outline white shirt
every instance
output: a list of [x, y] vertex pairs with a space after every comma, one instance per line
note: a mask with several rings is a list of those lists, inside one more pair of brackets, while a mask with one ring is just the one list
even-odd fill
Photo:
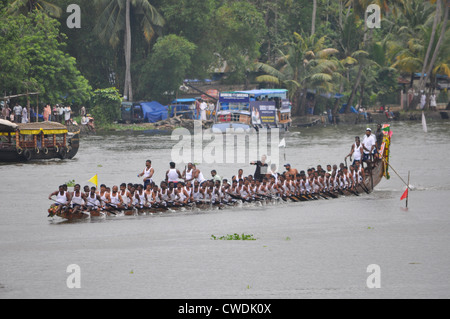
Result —
[[369, 150], [370, 151], [364, 150], [365, 155], [366, 154], [369, 154], [372, 147], [372, 146], [376, 145], [376, 139], [375, 135], [371, 134], [370, 136], [365, 135], [365, 136], [362, 143], [365, 147], [365, 148]]
[[438, 105], [436, 103], [436, 97], [435, 95], [431, 95], [430, 100], [430, 106], [434, 106]]
[[170, 169], [167, 174], [168, 180], [168, 182], [178, 182], [178, 174], [176, 169]]
[[[361, 152], [360, 150], [362, 146], [361, 142], [359, 146], [360, 147], [358, 147], [355, 142], [354, 147], [353, 158], [356, 162], [356, 160], [361, 160]], [[330, 173], [331, 175], [331, 172]]]
[[18, 105], [14, 107], [13, 110], [15, 115], [19, 115], [19, 117], [22, 113], [22, 107], [19, 105]]
[[23, 108], [22, 115], [22, 123], [28, 123], [28, 115], [27, 108]]

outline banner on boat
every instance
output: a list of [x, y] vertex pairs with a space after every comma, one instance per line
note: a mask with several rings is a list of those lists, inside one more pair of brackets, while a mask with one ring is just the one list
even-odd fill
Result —
[[283, 113], [290, 113], [291, 111], [291, 102], [288, 100], [282, 100], [281, 103], [281, 108], [280, 112]]
[[276, 103], [272, 101], [253, 101], [249, 103], [252, 116], [252, 125], [276, 125]]
[[248, 94], [242, 93], [221, 93], [219, 98], [219, 102], [222, 103], [248, 103], [250, 102], [250, 98]]

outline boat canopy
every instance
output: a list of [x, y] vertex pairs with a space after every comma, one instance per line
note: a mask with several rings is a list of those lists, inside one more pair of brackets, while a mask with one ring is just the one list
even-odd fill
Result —
[[186, 98], [184, 99], [177, 99], [172, 101], [171, 104], [174, 105], [172, 104], [185, 103], [193, 103], [197, 100], [193, 98]]
[[248, 94], [255, 97], [266, 96], [269, 98], [274, 97], [279, 97], [285, 99], [287, 98], [287, 94], [288, 90], [284, 89], [258, 89], [258, 90], [238, 91], [235, 92], [237, 93], [241, 93]]
[[67, 134], [68, 130], [66, 126], [56, 122], [38, 122], [36, 123], [18, 124], [18, 128], [20, 132], [20, 134], [25, 135], [37, 135], [41, 133], [46, 135], [61, 134]]
[[6, 120], [0, 119], [0, 133], [4, 133], [15, 132], [18, 127], [18, 125], [12, 122]]

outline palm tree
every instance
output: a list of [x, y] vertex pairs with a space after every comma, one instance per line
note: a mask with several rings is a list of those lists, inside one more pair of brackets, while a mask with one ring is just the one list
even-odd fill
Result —
[[317, 6], [317, 0], [313, 0], [313, 7], [312, 18], [312, 22], [311, 35], [314, 35], [315, 33], [316, 18]]
[[25, 10], [28, 12], [37, 9], [57, 18], [61, 17], [62, 9], [58, 6], [48, 1], [40, 0], [13, 0], [9, 5], [8, 13], [12, 13], [21, 12]]
[[[349, 0], [345, 3], [349, 10], [352, 6], [354, 10], [353, 18], [357, 20], [362, 16], [364, 16], [363, 30], [364, 29], [362, 41], [358, 50], [352, 53], [351, 57], [357, 60], [359, 65], [351, 94], [347, 102], [346, 113], [350, 112], [356, 93], [360, 84], [362, 75], [364, 68], [370, 65], [374, 65], [374, 61], [370, 60], [368, 51], [369, 41], [371, 40], [373, 29], [368, 29], [366, 21], [368, 17], [367, 8], [370, 4], [375, 4], [379, 6], [383, 15], [392, 10], [393, 14], [397, 14], [399, 8], [404, 6], [404, 0]], [[346, 21], [347, 24], [350, 21]], [[348, 13], [347, 17], [349, 17]]]
[[[441, 0], [437, 0], [436, 11], [436, 16], [433, 25], [432, 35], [430, 38], [429, 44], [425, 58], [423, 67], [421, 77], [419, 84], [419, 91], [424, 88], [428, 79], [431, 75], [431, 73], [435, 66], [436, 60], [438, 57], [441, 46], [445, 37], [446, 30], [448, 20], [449, 10], [449, 4], [447, 0], [442, 0], [444, 9], [444, 16], [441, 28], [441, 32], [438, 40], [434, 48], [433, 54], [429, 63], [428, 62], [428, 58], [434, 44], [435, 39], [434, 36], [437, 28], [437, 24], [438, 16], [441, 16], [440, 10]], [[436, 0], [434, 0], [433, 4]]]
[[[405, 6], [405, 10], [397, 23], [400, 27], [394, 31], [393, 38], [390, 42], [388, 53], [393, 59], [392, 66], [401, 72], [411, 74], [411, 87], [412, 87], [415, 72], [421, 74], [418, 87], [417, 88], [419, 92], [424, 90], [425, 86], [429, 79], [433, 80], [438, 72], [448, 75], [448, 44], [443, 42], [447, 30], [445, 21], [448, 20], [448, 4], [443, 16], [441, 0], [437, 1], [424, 2], [416, 0], [408, 2]], [[408, 107], [415, 108], [420, 100], [416, 95]], [[434, 10], [432, 4], [436, 4]], [[439, 36], [439, 29], [441, 32]]]
[[131, 72], [131, 57], [132, 47], [131, 24], [131, 16], [138, 17], [141, 19], [141, 26], [143, 34], [147, 42], [151, 41], [155, 34], [154, 26], [162, 27], [165, 23], [163, 18], [151, 3], [147, 0], [93, 0], [100, 10], [100, 14], [94, 32], [96, 32], [102, 41], [108, 43], [115, 49], [119, 43], [123, 32], [123, 40], [125, 56], [125, 66], [126, 64], [124, 87], [124, 95], [129, 101], [133, 101], [133, 94]]
[[306, 98], [308, 89], [316, 90], [317, 93], [330, 93], [334, 91], [334, 87], [337, 80], [341, 77], [338, 71], [338, 61], [332, 56], [338, 53], [337, 49], [324, 47], [325, 37], [318, 39], [313, 35], [309, 37], [294, 33], [294, 40], [285, 44], [287, 53], [279, 51], [279, 57], [274, 66], [263, 63], [257, 63], [257, 68], [267, 73], [256, 78], [259, 83], [268, 83], [280, 87], [284, 87], [289, 90], [289, 94], [295, 108], [294, 113], [301, 116], [305, 114], [306, 108]]

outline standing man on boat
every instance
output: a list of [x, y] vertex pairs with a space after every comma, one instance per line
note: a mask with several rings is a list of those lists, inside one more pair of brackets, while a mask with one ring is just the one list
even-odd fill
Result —
[[362, 143], [363, 145], [364, 152], [363, 157], [363, 161], [367, 162], [373, 160], [373, 156], [376, 150], [376, 139], [375, 135], [372, 134], [372, 130], [369, 128], [367, 128], [365, 137], [364, 138]]
[[199, 183], [200, 187], [206, 180], [204, 177], [204, 176], [200, 169], [197, 169], [196, 165], [194, 164], [193, 163], [194, 173], [193, 172], [194, 179]]
[[143, 179], [144, 185], [144, 189], [146, 189], [148, 184], [149, 184], [152, 182], [152, 178], [154, 174], [154, 169], [153, 169], [151, 164], [151, 160], [147, 160], [146, 162], [146, 166], [141, 174], [138, 175], [138, 177], [144, 177]]
[[261, 159], [261, 161], [254, 161], [249, 164], [252, 165], [256, 165], [256, 167], [254, 175], [254, 179], [259, 181], [262, 182], [264, 178], [268, 171], [268, 164], [266, 163], [267, 157], [266, 155], [263, 155]]
[[170, 168], [166, 173], [166, 179], [165, 179], [168, 184], [173, 183], [176, 188], [178, 181], [179, 177], [181, 180], [182, 176], [179, 170], [177, 168], [176, 170], [176, 165], [174, 162], [170, 162]]
[[352, 146], [350, 153], [346, 156], [346, 160], [349, 156], [351, 160], [353, 157], [353, 165], [354, 165], [356, 161], [361, 161], [362, 157], [363, 157], [364, 153], [363, 145], [361, 144], [360, 139], [357, 135], [355, 138], [355, 142]]
[[193, 165], [192, 163], [188, 163], [187, 167], [184, 172], [183, 171], [182, 178], [183, 178], [185, 182], [193, 182], [194, 178], [194, 170]]
[[380, 124], [377, 125], [376, 138], [376, 147], [377, 151], [379, 151], [381, 147], [383, 140], [383, 138], [382, 125]]

